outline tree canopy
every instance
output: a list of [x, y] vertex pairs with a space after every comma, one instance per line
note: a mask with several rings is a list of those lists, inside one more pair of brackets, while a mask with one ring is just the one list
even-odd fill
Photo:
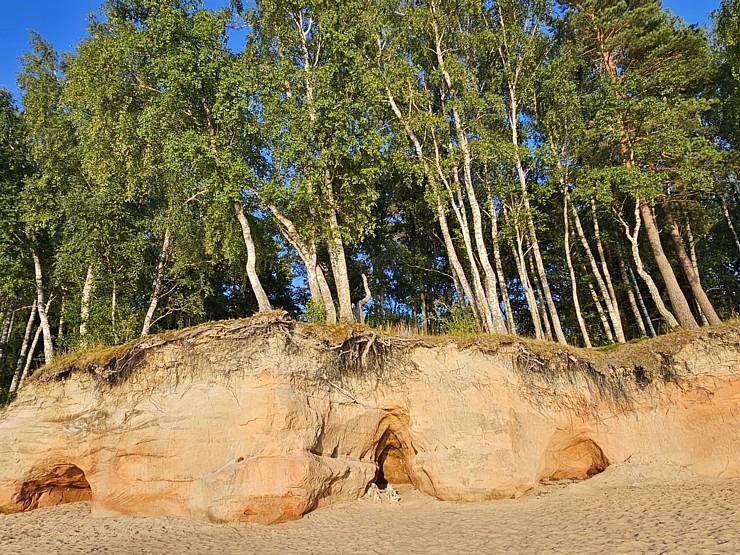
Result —
[[[519, 334], [576, 345], [603, 345], [733, 318], [739, 308], [738, 170], [740, 142], [740, 3], [723, 0], [710, 30], [684, 23], [654, 0], [378, 0], [345, 2], [266, 0], [210, 11], [198, 0], [106, 0], [72, 53], [59, 53], [34, 33], [18, 79], [20, 99], [0, 90], [0, 390], [11, 394], [29, 371], [61, 352], [124, 341], [155, 332], [279, 308], [312, 323], [364, 322], [406, 333], [473, 333]], [[244, 43], [234, 46], [228, 38], [236, 27], [243, 29]]]

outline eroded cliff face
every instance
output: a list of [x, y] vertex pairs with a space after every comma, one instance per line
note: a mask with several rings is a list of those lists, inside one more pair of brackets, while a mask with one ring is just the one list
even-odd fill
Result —
[[473, 501], [520, 496], [544, 480], [587, 477], [636, 456], [655, 465], [679, 465], [701, 475], [721, 477], [740, 476], [740, 324], [627, 345], [611, 352], [565, 350], [555, 345], [532, 343], [515, 338], [421, 341], [388, 338], [360, 328], [319, 328], [293, 323], [275, 314], [244, 321], [211, 324], [163, 337], [146, 338], [98, 361], [93, 356], [50, 368], [37, 375], [0, 414], [0, 512], [20, 511], [63, 502], [91, 499], [93, 515], [170, 515], [218, 521], [282, 522], [333, 502], [361, 497], [373, 481], [408, 482], [424, 492], [446, 500]]

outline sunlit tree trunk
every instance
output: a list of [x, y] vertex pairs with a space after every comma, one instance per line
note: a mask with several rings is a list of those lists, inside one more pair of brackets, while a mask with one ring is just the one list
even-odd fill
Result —
[[145, 336], [149, 334], [153, 319], [160, 300], [161, 291], [170, 248], [170, 230], [166, 229], [164, 235], [161, 252], [159, 256], [156, 268], [156, 272], [152, 287], [152, 292], [148, 309], [144, 319], [141, 335]]
[[638, 306], [634, 290], [626, 271], [625, 263], [621, 256], [619, 258], [619, 264], [621, 279], [625, 285], [631, 309], [641, 337], [645, 337], [647, 334], [643, 319]]
[[9, 391], [10, 394], [14, 393], [19, 386], [22, 373], [23, 367], [29, 347], [29, 343], [31, 340], [31, 336], [37, 312], [37, 300], [34, 300], [29, 316], [25, 330], [21, 347]]
[[683, 242], [679, 229], [672, 217], [669, 214], [667, 223], [670, 236], [681, 267], [690, 285], [694, 297], [709, 324], [720, 324], [721, 320], [717, 314], [712, 304], [701, 285], [699, 276], [686, 251]]
[[626, 340], [622, 325], [620, 312], [608, 265], [606, 259], [601, 237], [600, 228], [597, 215], [595, 199], [591, 199], [591, 203], [595, 241], [601, 264], [602, 272], [608, 295], [604, 296], [616, 340], [618, 342], [623, 344]]
[[32, 250], [32, 256], [34, 265], [35, 279], [35, 283], [37, 298], [37, 310], [40, 322], [40, 326], [43, 332], [43, 338], [44, 356], [45, 364], [49, 364], [53, 358], [54, 354], [53, 341], [50, 325], [47, 314], [47, 307], [45, 299], [42, 269], [39, 258], [36, 252]]
[[249, 282], [258, 304], [258, 312], [267, 312], [271, 310], [271, 305], [257, 273], [256, 266], [256, 250], [249, 223], [244, 213], [242, 205], [240, 201], [234, 201], [233, 206], [236, 217], [240, 225], [245, 246], [246, 252], [246, 271]]
[[[592, 347], [585, 321], [582, 313], [578, 293], [578, 286], [571, 255], [570, 235], [569, 198], [566, 191], [564, 195], [563, 215], [564, 229], [564, 248], [565, 256], [571, 282], [571, 286], [574, 309], [581, 333], [584, 340], [584, 344], [588, 348]], [[567, 188], [567, 184], [560, 183], [564, 190]]]
[[635, 209], [634, 214], [635, 222], [635, 226], [632, 232], [629, 225], [619, 213], [617, 215], [621, 222], [628, 240], [631, 245], [631, 250], [637, 272], [647, 286], [653, 300], [661, 316], [672, 331], [680, 327], [679, 322], [665, 305], [661, 297], [660, 292], [657, 286], [650, 275], [645, 269], [639, 250], [639, 232], [642, 225], [641, 213], [642, 211], [641, 205], [645, 202], [638, 199], [635, 202]]
[[676, 319], [681, 327], [688, 328], [694, 328], [698, 326], [687, 300], [679, 285], [669, 261], [665, 254], [661, 243], [658, 229], [652, 211], [644, 199], [638, 199], [640, 213], [655, 260], [664, 282]]
[[90, 313], [90, 303], [94, 280], [94, 274], [92, 265], [88, 265], [86, 276], [83, 286], [81, 298], [80, 323], [79, 332], [82, 346], [85, 347], [87, 343], [86, 338], [88, 330], [88, 325]]

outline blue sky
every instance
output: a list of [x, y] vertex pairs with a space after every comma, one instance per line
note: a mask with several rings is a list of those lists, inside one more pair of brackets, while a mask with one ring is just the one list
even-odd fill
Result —
[[[3, 15], [0, 24], [0, 86], [5, 86], [15, 93], [15, 76], [20, 68], [19, 59], [22, 53], [28, 49], [29, 30], [37, 31], [59, 51], [73, 51], [75, 43], [85, 35], [88, 14], [97, 10], [103, 0], [38, 0], [10, 1], [2, 1]], [[708, 13], [718, 8], [720, 0], [664, 0], [663, 5], [690, 23], [708, 23]], [[206, 0], [206, 5], [211, 8], [228, 5], [228, 0]]]

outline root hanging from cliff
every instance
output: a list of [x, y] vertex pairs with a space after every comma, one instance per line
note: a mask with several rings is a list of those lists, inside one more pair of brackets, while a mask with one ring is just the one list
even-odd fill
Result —
[[310, 341], [320, 360], [318, 371], [316, 375], [306, 377], [319, 378], [355, 401], [353, 394], [344, 388], [348, 381], [354, 378], [374, 378], [377, 382], [388, 383], [395, 379], [407, 377], [418, 370], [408, 355], [415, 341], [392, 337], [364, 326], [338, 326], [333, 328], [297, 327], [290, 341], [300, 350], [303, 346], [301, 342]]

